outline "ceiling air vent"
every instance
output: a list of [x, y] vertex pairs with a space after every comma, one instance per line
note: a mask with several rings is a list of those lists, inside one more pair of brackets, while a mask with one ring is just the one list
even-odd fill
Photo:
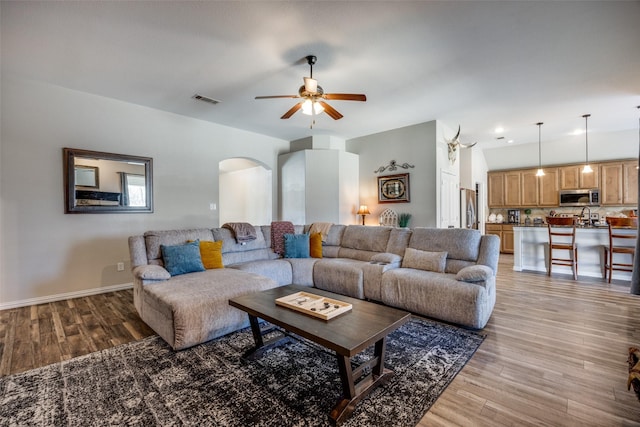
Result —
[[221, 102], [221, 101], [198, 94], [196, 94], [191, 97], [197, 100], [213, 104], [215, 105]]

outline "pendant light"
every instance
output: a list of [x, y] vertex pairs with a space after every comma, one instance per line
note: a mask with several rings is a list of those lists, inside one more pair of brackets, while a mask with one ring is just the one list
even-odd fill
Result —
[[543, 124], [543, 122], [539, 122], [535, 125], [537, 125], [539, 129], [539, 167], [536, 174], [537, 177], [541, 177], [545, 175], [545, 174], [541, 166], [541, 127]]
[[586, 115], [581, 116], [585, 118], [585, 150], [586, 163], [583, 169], [582, 168], [582, 173], [591, 173], [594, 171], [593, 170], [589, 164], [588, 155], [588, 130], [587, 125], [588, 119], [590, 116], [590, 114], [584, 114]]

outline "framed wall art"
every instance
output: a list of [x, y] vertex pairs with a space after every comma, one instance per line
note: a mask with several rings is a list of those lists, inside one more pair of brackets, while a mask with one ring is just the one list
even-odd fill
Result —
[[405, 203], [410, 202], [409, 173], [401, 174], [382, 176], [378, 177], [378, 203]]

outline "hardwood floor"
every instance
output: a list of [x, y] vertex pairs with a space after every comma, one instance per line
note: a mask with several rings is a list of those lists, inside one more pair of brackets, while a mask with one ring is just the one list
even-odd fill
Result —
[[[640, 403], [634, 393], [626, 390], [628, 346], [640, 346], [640, 297], [628, 294], [628, 283], [607, 283], [589, 278], [573, 281], [570, 275], [554, 275], [551, 279], [542, 273], [512, 272], [513, 256], [501, 255], [497, 282], [497, 303], [487, 327], [481, 332], [488, 336], [476, 353], [419, 423], [419, 426], [618, 426], [640, 425]], [[22, 308], [0, 311], [0, 375], [15, 373], [149, 336], [154, 333], [138, 317], [133, 306], [131, 289], [112, 293]]]
[[0, 311], [0, 375], [16, 373], [57, 362], [146, 337], [155, 333], [138, 316], [133, 305], [133, 290], [125, 290], [116, 292]]

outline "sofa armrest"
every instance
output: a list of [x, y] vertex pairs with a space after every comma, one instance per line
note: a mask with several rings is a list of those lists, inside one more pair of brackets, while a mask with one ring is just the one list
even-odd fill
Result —
[[477, 264], [488, 266], [493, 270], [494, 274], [497, 274], [498, 266], [498, 262], [500, 254], [500, 238], [495, 235], [482, 235], [481, 239]]
[[131, 271], [136, 279], [145, 280], [167, 280], [171, 278], [170, 274], [164, 267], [157, 265], [141, 265], [136, 267]]
[[140, 266], [148, 264], [148, 260], [147, 256], [145, 238], [141, 234], [136, 236], [131, 236], [128, 238], [128, 242], [130, 254], [131, 264], [134, 267]]
[[483, 282], [488, 280], [494, 276], [493, 268], [483, 265], [473, 265], [462, 268], [456, 275], [455, 280], [462, 281], [472, 283]]
[[392, 253], [379, 253], [371, 257], [370, 263], [375, 264], [398, 264], [398, 267], [402, 261], [402, 256]]

